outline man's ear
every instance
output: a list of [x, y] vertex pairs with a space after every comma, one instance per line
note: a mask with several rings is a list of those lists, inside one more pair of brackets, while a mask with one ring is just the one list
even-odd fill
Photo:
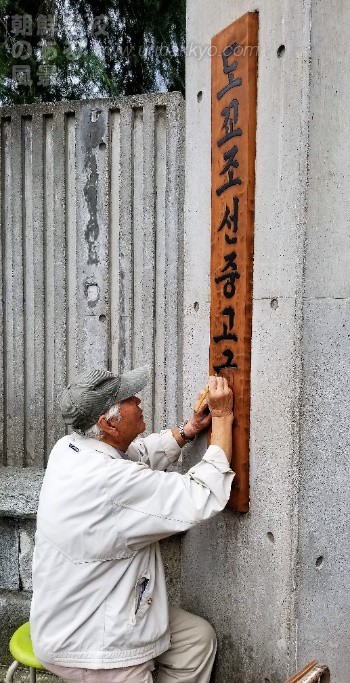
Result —
[[111, 434], [111, 433], [115, 434], [115, 430], [116, 428], [111, 425], [110, 424], [106, 419], [105, 415], [101, 415], [99, 418], [97, 423], [101, 430], [107, 434]]

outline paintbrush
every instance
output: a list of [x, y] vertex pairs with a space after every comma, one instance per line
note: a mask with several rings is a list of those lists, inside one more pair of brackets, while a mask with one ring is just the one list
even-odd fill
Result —
[[200, 408], [203, 402], [209, 391], [209, 385], [208, 385], [201, 396], [198, 400], [194, 408], [194, 412], [197, 413]]

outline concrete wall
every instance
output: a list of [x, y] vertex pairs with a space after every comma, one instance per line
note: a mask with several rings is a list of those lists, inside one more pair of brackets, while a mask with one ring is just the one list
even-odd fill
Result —
[[342, 683], [350, 679], [350, 603], [348, 573], [350, 557], [350, 487], [349, 483], [350, 463], [349, 411], [350, 405], [350, 177], [350, 120], [349, 116], [350, 84], [346, 74], [350, 64], [350, 5], [339, 0], [326, 3], [313, 2], [311, 16], [311, 55], [309, 164], [306, 223], [307, 233], [305, 260], [305, 291], [303, 345], [304, 380], [303, 384], [299, 510], [299, 549], [297, 611], [298, 635], [298, 659], [304, 659], [311, 650], [320, 658], [327, 660], [333, 674], [332, 682]]
[[[0, 108], [1, 151], [0, 330], [0, 463], [0, 625], [0, 658], [7, 658], [9, 634], [28, 617], [31, 585], [31, 562], [38, 495], [47, 458], [54, 441], [65, 433], [58, 406], [60, 391], [83, 368], [98, 364], [116, 372], [149, 363], [152, 380], [143, 392], [144, 412], [149, 432], [177, 423], [182, 416], [182, 379], [176, 369], [182, 365], [182, 327], [184, 146], [184, 103], [181, 94], [173, 94]], [[180, 575], [179, 540], [167, 540], [164, 549], [172, 598], [178, 600]]]
[[[330, 665], [333, 683], [347, 683], [350, 669], [350, 617], [346, 568], [350, 558], [348, 465], [350, 452], [347, 424], [350, 403], [349, 358], [349, 137], [349, 32], [350, 8], [340, 0], [324, 4], [315, 0], [231, 0], [188, 0], [187, 39], [185, 256], [184, 413], [188, 413], [195, 391], [205, 383], [208, 369], [210, 247], [210, 60], [208, 53], [211, 37], [247, 11], [259, 11], [258, 95], [252, 361], [250, 512], [244, 516], [228, 511], [185, 535], [182, 546], [182, 596], [184, 606], [205, 616], [214, 624], [219, 637], [219, 652], [213, 680], [218, 683], [279, 683], [315, 657]], [[196, 461], [205, 446], [205, 441], [189, 449], [186, 464]]]

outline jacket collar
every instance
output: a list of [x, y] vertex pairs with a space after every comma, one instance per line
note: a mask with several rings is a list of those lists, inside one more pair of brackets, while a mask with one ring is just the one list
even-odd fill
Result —
[[75, 432], [70, 435], [70, 440], [75, 443], [81, 448], [86, 448], [95, 450], [98, 452], [106, 454], [115, 459], [120, 458], [121, 460], [123, 456], [121, 454], [117, 449], [110, 445], [104, 442], [97, 439], [82, 436]]

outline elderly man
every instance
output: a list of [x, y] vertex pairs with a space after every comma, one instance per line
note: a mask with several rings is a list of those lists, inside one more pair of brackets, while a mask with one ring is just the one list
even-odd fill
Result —
[[[61, 404], [64, 421], [75, 430], [58, 441], [51, 452], [40, 496], [33, 563], [33, 596], [30, 620], [34, 652], [45, 667], [65, 680], [89, 683], [151, 683], [155, 659], [159, 664], [158, 683], [184, 682], [191, 683], [208, 683], [216, 651], [216, 635], [208, 622], [179, 608], [168, 608], [163, 566], [158, 541], [177, 532], [182, 532], [211, 517], [223, 509], [228, 499], [234, 474], [230, 467], [232, 443], [232, 393], [225, 379], [218, 377], [209, 378], [209, 393], [200, 410], [185, 424], [136, 440], [145, 429], [139, 397], [134, 396], [143, 389], [149, 378], [148, 368], [139, 368], [120, 376], [98, 369], [84, 373], [64, 391]], [[183, 475], [165, 470], [178, 459], [181, 447], [208, 426], [212, 423], [211, 443], [200, 462]]]

